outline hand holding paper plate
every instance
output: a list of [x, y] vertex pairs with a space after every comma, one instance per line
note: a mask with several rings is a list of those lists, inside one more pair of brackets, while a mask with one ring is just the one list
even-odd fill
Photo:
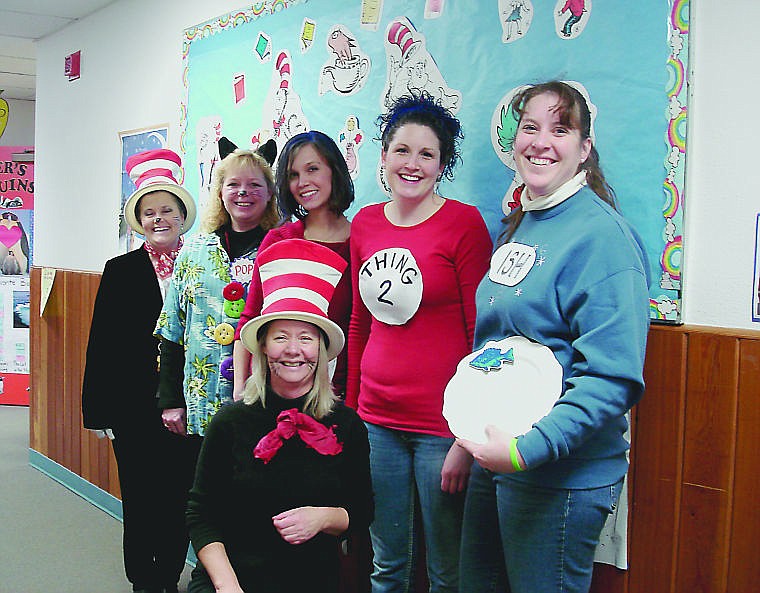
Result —
[[451, 430], [457, 437], [479, 443], [486, 443], [485, 426], [491, 424], [514, 436], [519, 436], [531, 429], [533, 424], [548, 414], [562, 392], [563, 379], [561, 366], [550, 349], [521, 336], [513, 336], [497, 341], [490, 341], [477, 351], [470, 354], [461, 360], [454, 375], [445, 389], [443, 412]]

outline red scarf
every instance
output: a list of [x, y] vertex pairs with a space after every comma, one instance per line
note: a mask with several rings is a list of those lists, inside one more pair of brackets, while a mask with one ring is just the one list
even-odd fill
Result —
[[269, 462], [284, 444], [284, 440], [289, 439], [297, 433], [306, 445], [323, 455], [338, 455], [342, 450], [342, 443], [338, 442], [337, 437], [334, 432], [334, 426], [330, 428], [320, 423], [316, 419], [293, 408], [282, 412], [277, 416], [277, 427], [260, 439], [253, 452], [255, 458], [262, 459], [265, 464]]
[[170, 277], [173, 271], [174, 262], [183, 244], [183, 239], [181, 235], [176, 248], [166, 252], [159, 251], [147, 241], [143, 244], [150, 257], [151, 262], [157, 275], [160, 280], [165, 280]]

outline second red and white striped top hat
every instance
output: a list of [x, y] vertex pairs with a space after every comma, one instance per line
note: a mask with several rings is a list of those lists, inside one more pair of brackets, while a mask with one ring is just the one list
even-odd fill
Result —
[[312, 323], [321, 329], [327, 340], [326, 347], [329, 360], [335, 358], [343, 348], [346, 341], [341, 328], [328, 317], [328, 308], [336, 287], [347, 265], [346, 261], [331, 249], [314, 242], [302, 239], [287, 239], [275, 243], [257, 255], [256, 260], [262, 287], [263, 301], [261, 314], [247, 322], [240, 331], [240, 340], [252, 352], [258, 348], [258, 332], [267, 322], [279, 319], [288, 319]]

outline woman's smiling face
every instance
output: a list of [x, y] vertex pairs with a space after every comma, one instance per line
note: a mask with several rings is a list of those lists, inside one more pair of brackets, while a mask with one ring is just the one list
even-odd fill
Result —
[[230, 216], [233, 230], [238, 231], [246, 231], [258, 226], [266, 210], [268, 202], [272, 197], [264, 173], [257, 167], [244, 167], [229, 172], [222, 185], [221, 197], [224, 207]]
[[270, 322], [267, 331], [263, 347], [263, 351], [267, 358], [271, 373], [270, 377], [272, 388], [278, 393], [284, 396], [295, 388], [300, 395], [306, 393], [312, 387], [319, 355], [320, 333], [316, 326], [308, 322], [282, 319]]
[[148, 193], [141, 197], [138, 203], [139, 210], [138, 217], [140, 223], [145, 231], [145, 240], [159, 251], [167, 251], [176, 248], [185, 218], [178, 204], [178, 198], [168, 191], [160, 190]]
[[387, 151], [382, 151], [381, 155], [388, 184], [391, 189], [392, 200], [403, 199], [419, 200], [433, 196], [436, 182], [442, 171], [440, 142], [434, 131], [429, 127], [414, 123], [406, 123], [396, 130], [389, 142]]
[[590, 138], [582, 139], [578, 129], [562, 123], [557, 105], [559, 97], [553, 93], [543, 93], [532, 98], [525, 104], [514, 140], [514, 156], [517, 169], [527, 187], [530, 199], [549, 195], [577, 174], [581, 165], [588, 157], [592, 144]]

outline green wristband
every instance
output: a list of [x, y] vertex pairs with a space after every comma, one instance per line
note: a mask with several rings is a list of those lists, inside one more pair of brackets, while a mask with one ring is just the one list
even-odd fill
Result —
[[514, 472], [519, 472], [524, 471], [522, 467], [519, 462], [517, 446], [517, 438], [513, 438], [510, 442], [509, 447], [510, 457], [512, 465]]

